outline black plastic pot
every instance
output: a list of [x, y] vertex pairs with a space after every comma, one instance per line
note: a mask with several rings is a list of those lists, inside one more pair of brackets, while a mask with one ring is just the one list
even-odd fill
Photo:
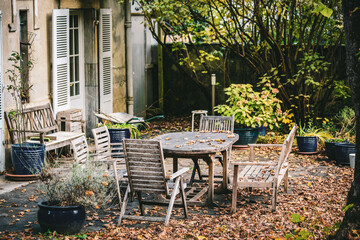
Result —
[[40, 173], [44, 164], [45, 154], [45, 145], [38, 143], [24, 143], [20, 144], [11, 144], [11, 157], [14, 169], [17, 175], [35, 175]]
[[235, 145], [244, 145], [253, 144], [257, 141], [259, 133], [259, 129], [257, 128], [235, 128], [233, 132], [239, 135], [239, 137], [238, 141], [233, 144]]
[[317, 150], [317, 145], [318, 141], [316, 136], [296, 136], [298, 148], [300, 153], [315, 153]]
[[[122, 139], [131, 137], [131, 134], [129, 129], [125, 129], [115, 128], [113, 129], [108, 129], [110, 137], [110, 142], [113, 143], [122, 143]], [[120, 153], [113, 156], [113, 157], [120, 158], [124, 157], [123, 152], [123, 151], [121, 148], [121, 146], [113, 146], [112, 154], [113, 153]], [[115, 148], [119, 148], [119, 150], [117, 149]]]
[[49, 206], [46, 201], [38, 203], [39, 210], [38, 211], [38, 222], [43, 232], [45, 232], [48, 230], [57, 232], [63, 234], [75, 234], [79, 232], [83, 227], [85, 223], [85, 216], [86, 216], [84, 207], [81, 205], [60, 207], [62, 206]]
[[[334, 142], [330, 140], [332, 139], [325, 141], [325, 148], [326, 154], [329, 160], [335, 160], [335, 144], [340, 143], [338, 142]], [[345, 142], [343, 143], [347, 143], [349, 142]]]
[[351, 153], [355, 153], [356, 151], [356, 145], [351, 143], [336, 143], [335, 146], [335, 160], [337, 164], [350, 165], [349, 154]]

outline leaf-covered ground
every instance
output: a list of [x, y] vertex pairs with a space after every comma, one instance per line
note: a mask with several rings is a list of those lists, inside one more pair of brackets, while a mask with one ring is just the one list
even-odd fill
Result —
[[[314, 155], [297, 155], [295, 146], [289, 158], [291, 164], [289, 192], [284, 194], [282, 187], [279, 194], [276, 212], [272, 212], [268, 197], [270, 192], [256, 189], [252, 192], [245, 190], [239, 190], [237, 206], [237, 210], [235, 214], [230, 213], [231, 201], [231, 193], [227, 194], [217, 195], [215, 199], [219, 206], [214, 208], [202, 207], [189, 207], [190, 215], [188, 219], [184, 219], [182, 210], [175, 208], [172, 219], [166, 228], [163, 223], [137, 222], [124, 220], [124, 224], [117, 228], [118, 208], [97, 213], [89, 212], [85, 230], [78, 235], [64, 236], [54, 233], [39, 234], [36, 219], [36, 203], [42, 197], [36, 192], [27, 192], [25, 187], [11, 193], [17, 198], [21, 198], [22, 195], [27, 196], [27, 200], [34, 204], [24, 207], [16, 203], [16, 199], [11, 199], [9, 194], [5, 196], [0, 195], [0, 215], [6, 220], [0, 220], [3, 226], [0, 230], [0, 239], [37, 239], [41, 238], [78, 239], [82, 238], [93, 239], [324, 239], [335, 231], [344, 214], [345, 201], [353, 175], [353, 169], [347, 166], [341, 166], [329, 161], [322, 154]], [[151, 123], [149, 128], [142, 133], [144, 138], [150, 138], [167, 131], [191, 131], [190, 118], [177, 118], [158, 121]], [[232, 153], [233, 160], [243, 161], [247, 159], [248, 151], [236, 149]], [[272, 160], [276, 159], [276, 154], [269, 150], [258, 151], [259, 158]], [[19, 225], [25, 215], [32, 220], [25, 226]], [[152, 214], [158, 214], [158, 207], [153, 208], [149, 207], [148, 212]], [[140, 213], [137, 208], [134, 213]]]

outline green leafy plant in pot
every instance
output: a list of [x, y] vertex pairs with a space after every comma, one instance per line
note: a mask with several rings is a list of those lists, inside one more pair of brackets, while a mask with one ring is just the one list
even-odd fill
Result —
[[275, 127], [279, 127], [279, 123], [284, 119], [285, 115], [282, 111], [280, 105], [281, 101], [276, 96], [279, 91], [278, 89], [272, 87], [270, 83], [267, 81], [261, 91], [254, 91], [252, 84], [232, 84], [227, 88], [225, 88], [225, 94], [229, 96], [226, 102], [228, 104], [219, 105], [214, 108], [216, 112], [224, 116], [230, 116], [234, 115], [235, 123], [235, 133], [239, 134], [239, 139], [234, 145], [246, 145], [250, 143], [256, 143], [258, 135], [258, 127], [263, 126], [272, 129]]
[[6, 72], [9, 82], [6, 88], [14, 100], [16, 109], [12, 111], [10, 111], [7, 117], [16, 123], [16, 130], [14, 130], [14, 134], [16, 137], [17, 143], [12, 144], [11, 149], [11, 158], [16, 175], [34, 175], [40, 173], [44, 163], [45, 153], [45, 145], [37, 143], [26, 143], [26, 120], [24, 112], [26, 103], [29, 99], [28, 94], [32, 86], [27, 83], [24, 79], [25, 69], [29, 71], [32, 69], [33, 65], [32, 61], [24, 62], [21, 56], [18, 52], [14, 51], [8, 59], [8, 61], [12, 62], [11, 66]]
[[313, 126], [311, 122], [309, 122], [306, 126], [299, 124], [299, 135], [296, 136], [298, 148], [299, 148], [299, 153], [310, 154], [318, 153], [317, 152], [318, 144], [323, 145], [325, 144], [325, 140], [331, 138], [331, 134], [327, 131], [320, 128], [317, 128]]
[[85, 223], [86, 211], [84, 210], [105, 208], [109, 206], [117, 195], [115, 186], [114, 177], [107, 173], [106, 167], [88, 159], [84, 165], [76, 162], [71, 166], [71, 171], [64, 171], [60, 172], [55, 168], [48, 166], [45, 167], [40, 176], [41, 183], [39, 186], [39, 190], [45, 193], [47, 200], [38, 203], [38, 221], [43, 232], [49, 231], [48, 230], [63, 234], [74, 234], [80, 232]]

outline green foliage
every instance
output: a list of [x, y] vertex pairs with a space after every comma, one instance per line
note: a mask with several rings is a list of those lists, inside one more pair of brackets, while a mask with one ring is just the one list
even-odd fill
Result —
[[347, 212], [350, 208], [354, 207], [354, 204], [350, 204], [346, 205], [343, 209], [344, 212]]
[[225, 94], [229, 96], [227, 100], [227, 105], [219, 105], [215, 107], [215, 111], [225, 116], [230, 116], [234, 115], [235, 121], [235, 125], [242, 127], [251, 127], [264, 126], [273, 129], [275, 126], [278, 127], [280, 122], [284, 119], [284, 115], [281, 109], [280, 100], [276, 96], [278, 92], [278, 89], [272, 88], [270, 83], [266, 83], [261, 92], [254, 91], [252, 84], [233, 84], [229, 87], [225, 89]]
[[[236, 82], [238, 77], [229, 75], [229, 60], [227, 53], [238, 56], [253, 72], [253, 79], [249, 79], [249, 83], [257, 81], [258, 77], [265, 76], [280, 90], [278, 98], [282, 100], [283, 110], [293, 110], [297, 123], [323, 114], [326, 108], [349, 96], [348, 88], [344, 80], [340, 80], [337, 61], [337, 47], [343, 40], [342, 17], [340, 1], [335, 0], [319, 1], [284, 1], [280, 0], [270, 1], [208, 1], [204, 0], [192, 1], [174, 0], [152, 1], [138, 0], [145, 17], [145, 22], [156, 39], [183, 71], [187, 73], [186, 77], [202, 87], [205, 96], [208, 92], [209, 82], [209, 73], [216, 70], [223, 76], [223, 86], [229, 86], [231, 81]], [[209, 50], [202, 50], [198, 47], [204, 44], [209, 45]], [[171, 51], [167, 51], [169, 38], [173, 42]], [[214, 46], [219, 46], [216, 51]]]
[[140, 136], [140, 132], [137, 127], [136, 125], [132, 124], [125, 124], [127, 123], [121, 124], [116, 124], [108, 122], [103, 124], [104, 125], [109, 129], [129, 129], [132, 138], [138, 138]]
[[332, 135], [326, 130], [320, 128], [316, 128], [310, 121], [307, 125], [301, 125], [301, 123], [299, 124], [299, 128], [298, 130], [299, 136], [316, 136], [318, 139], [320, 144], [324, 145], [325, 141], [326, 140], [332, 138]]
[[24, 107], [25, 101], [26, 103], [28, 97], [28, 93], [32, 87], [32, 85], [28, 86], [30, 85], [23, 80], [22, 75], [24, 72], [25, 67], [30, 70], [32, 69], [33, 65], [32, 61], [24, 62], [20, 54], [16, 51], [12, 51], [11, 55], [8, 59], [8, 61], [12, 62], [11, 67], [5, 71], [9, 80], [9, 84], [5, 87], [15, 101], [16, 111], [9, 111], [9, 118], [14, 119], [16, 123], [16, 136], [19, 144], [25, 142], [26, 138], [24, 130], [25, 130], [25, 120], [23, 117]]
[[304, 221], [305, 219], [306, 218], [296, 213], [295, 213], [290, 216], [291, 218], [291, 222], [295, 223], [299, 223]]

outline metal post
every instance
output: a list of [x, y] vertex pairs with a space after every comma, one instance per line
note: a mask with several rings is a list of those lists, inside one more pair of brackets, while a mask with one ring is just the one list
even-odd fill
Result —
[[215, 91], [216, 79], [216, 75], [214, 74], [212, 74], [211, 77], [212, 93], [212, 115], [216, 115], [214, 114], [215, 100]]

